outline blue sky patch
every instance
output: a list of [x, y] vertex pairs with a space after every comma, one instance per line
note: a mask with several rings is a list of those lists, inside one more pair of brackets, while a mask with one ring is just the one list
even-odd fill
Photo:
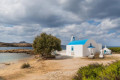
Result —
[[94, 25], [99, 25], [100, 23], [101, 22], [97, 22], [93, 20], [88, 20], [87, 22]]

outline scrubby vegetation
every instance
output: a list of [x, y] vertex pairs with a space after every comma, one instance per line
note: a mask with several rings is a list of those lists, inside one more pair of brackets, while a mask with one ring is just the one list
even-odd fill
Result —
[[101, 64], [93, 64], [83, 67], [78, 70], [77, 75], [72, 79], [75, 80], [120, 80], [120, 61], [115, 61], [117, 62], [113, 62], [113, 63], [106, 66], [105, 66]]
[[13, 49], [9, 50], [0, 50], [0, 53], [25, 53], [30, 54], [34, 54], [34, 51], [29, 49]]
[[120, 47], [112, 47], [108, 49], [112, 50], [112, 52], [115, 52], [120, 53]]
[[32, 44], [30, 43], [6, 43], [0, 42], [0, 47], [32, 47]]
[[36, 53], [41, 55], [41, 57], [47, 58], [51, 56], [53, 57], [51, 54], [52, 52], [56, 50], [60, 51], [61, 49], [61, 40], [57, 38], [54, 36], [53, 37], [50, 33], [49, 35], [45, 33], [41, 33], [43, 34], [40, 34], [40, 36], [37, 36], [34, 41], [33, 43], [33, 47], [35, 52]]
[[30, 64], [28, 63], [24, 63], [21, 67], [22, 69], [27, 68], [31, 67], [30, 66]]

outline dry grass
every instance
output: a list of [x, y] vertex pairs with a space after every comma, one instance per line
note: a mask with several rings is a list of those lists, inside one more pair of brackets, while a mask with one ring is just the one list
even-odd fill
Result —
[[[98, 58], [94, 59], [82, 58], [70, 58], [54, 60], [55, 59], [51, 60], [39, 60], [38, 62], [38, 59], [33, 58], [21, 61], [17, 62], [19, 63], [12, 64], [8, 66], [3, 69], [0, 69], [0, 76], [6, 77], [4, 78], [7, 80], [68, 80], [72, 79], [72, 78], [80, 67], [85, 66], [89, 64], [95, 63], [99, 63], [102, 64], [100, 63], [106, 64], [111, 63], [111, 61], [119, 60], [120, 58], [120, 54], [116, 54], [112, 55], [106, 55], [104, 59], [100, 59]], [[23, 63], [25, 63], [25, 61], [29, 63], [31, 66], [31, 68], [26, 69], [22, 69], [20, 68]], [[97, 54], [96, 56], [98, 56]]]
[[116, 60], [120, 60], [120, 58], [116, 57], [106, 57], [106, 55], [103, 59], [99, 58], [90, 59], [88, 58], [83, 58], [84, 60], [95, 61], [107, 61]]

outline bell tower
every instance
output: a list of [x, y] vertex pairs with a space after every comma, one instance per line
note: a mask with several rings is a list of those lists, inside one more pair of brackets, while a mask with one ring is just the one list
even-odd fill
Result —
[[71, 41], [75, 41], [75, 37], [73, 35], [71, 38]]

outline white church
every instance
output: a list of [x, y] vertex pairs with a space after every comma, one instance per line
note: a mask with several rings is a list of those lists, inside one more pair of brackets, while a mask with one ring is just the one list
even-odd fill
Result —
[[102, 50], [103, 53], [108, 55], [112, 54], [112, 51], [106, 47], [106, 44], [105, 46]]
[[102, 51], [102, 44], [97, 43], [93, 40], [85, 39], [87, 40], [75, 40], [75, 38], [73, 35], [71, 38], [71, 43], [70, 41], [68, 45], [66, 45], [66, 55], [77, 57], [86, 57], [92, 55], [93, 55], [97, 52], [101, 53], [100, 52], [101, 49]]

